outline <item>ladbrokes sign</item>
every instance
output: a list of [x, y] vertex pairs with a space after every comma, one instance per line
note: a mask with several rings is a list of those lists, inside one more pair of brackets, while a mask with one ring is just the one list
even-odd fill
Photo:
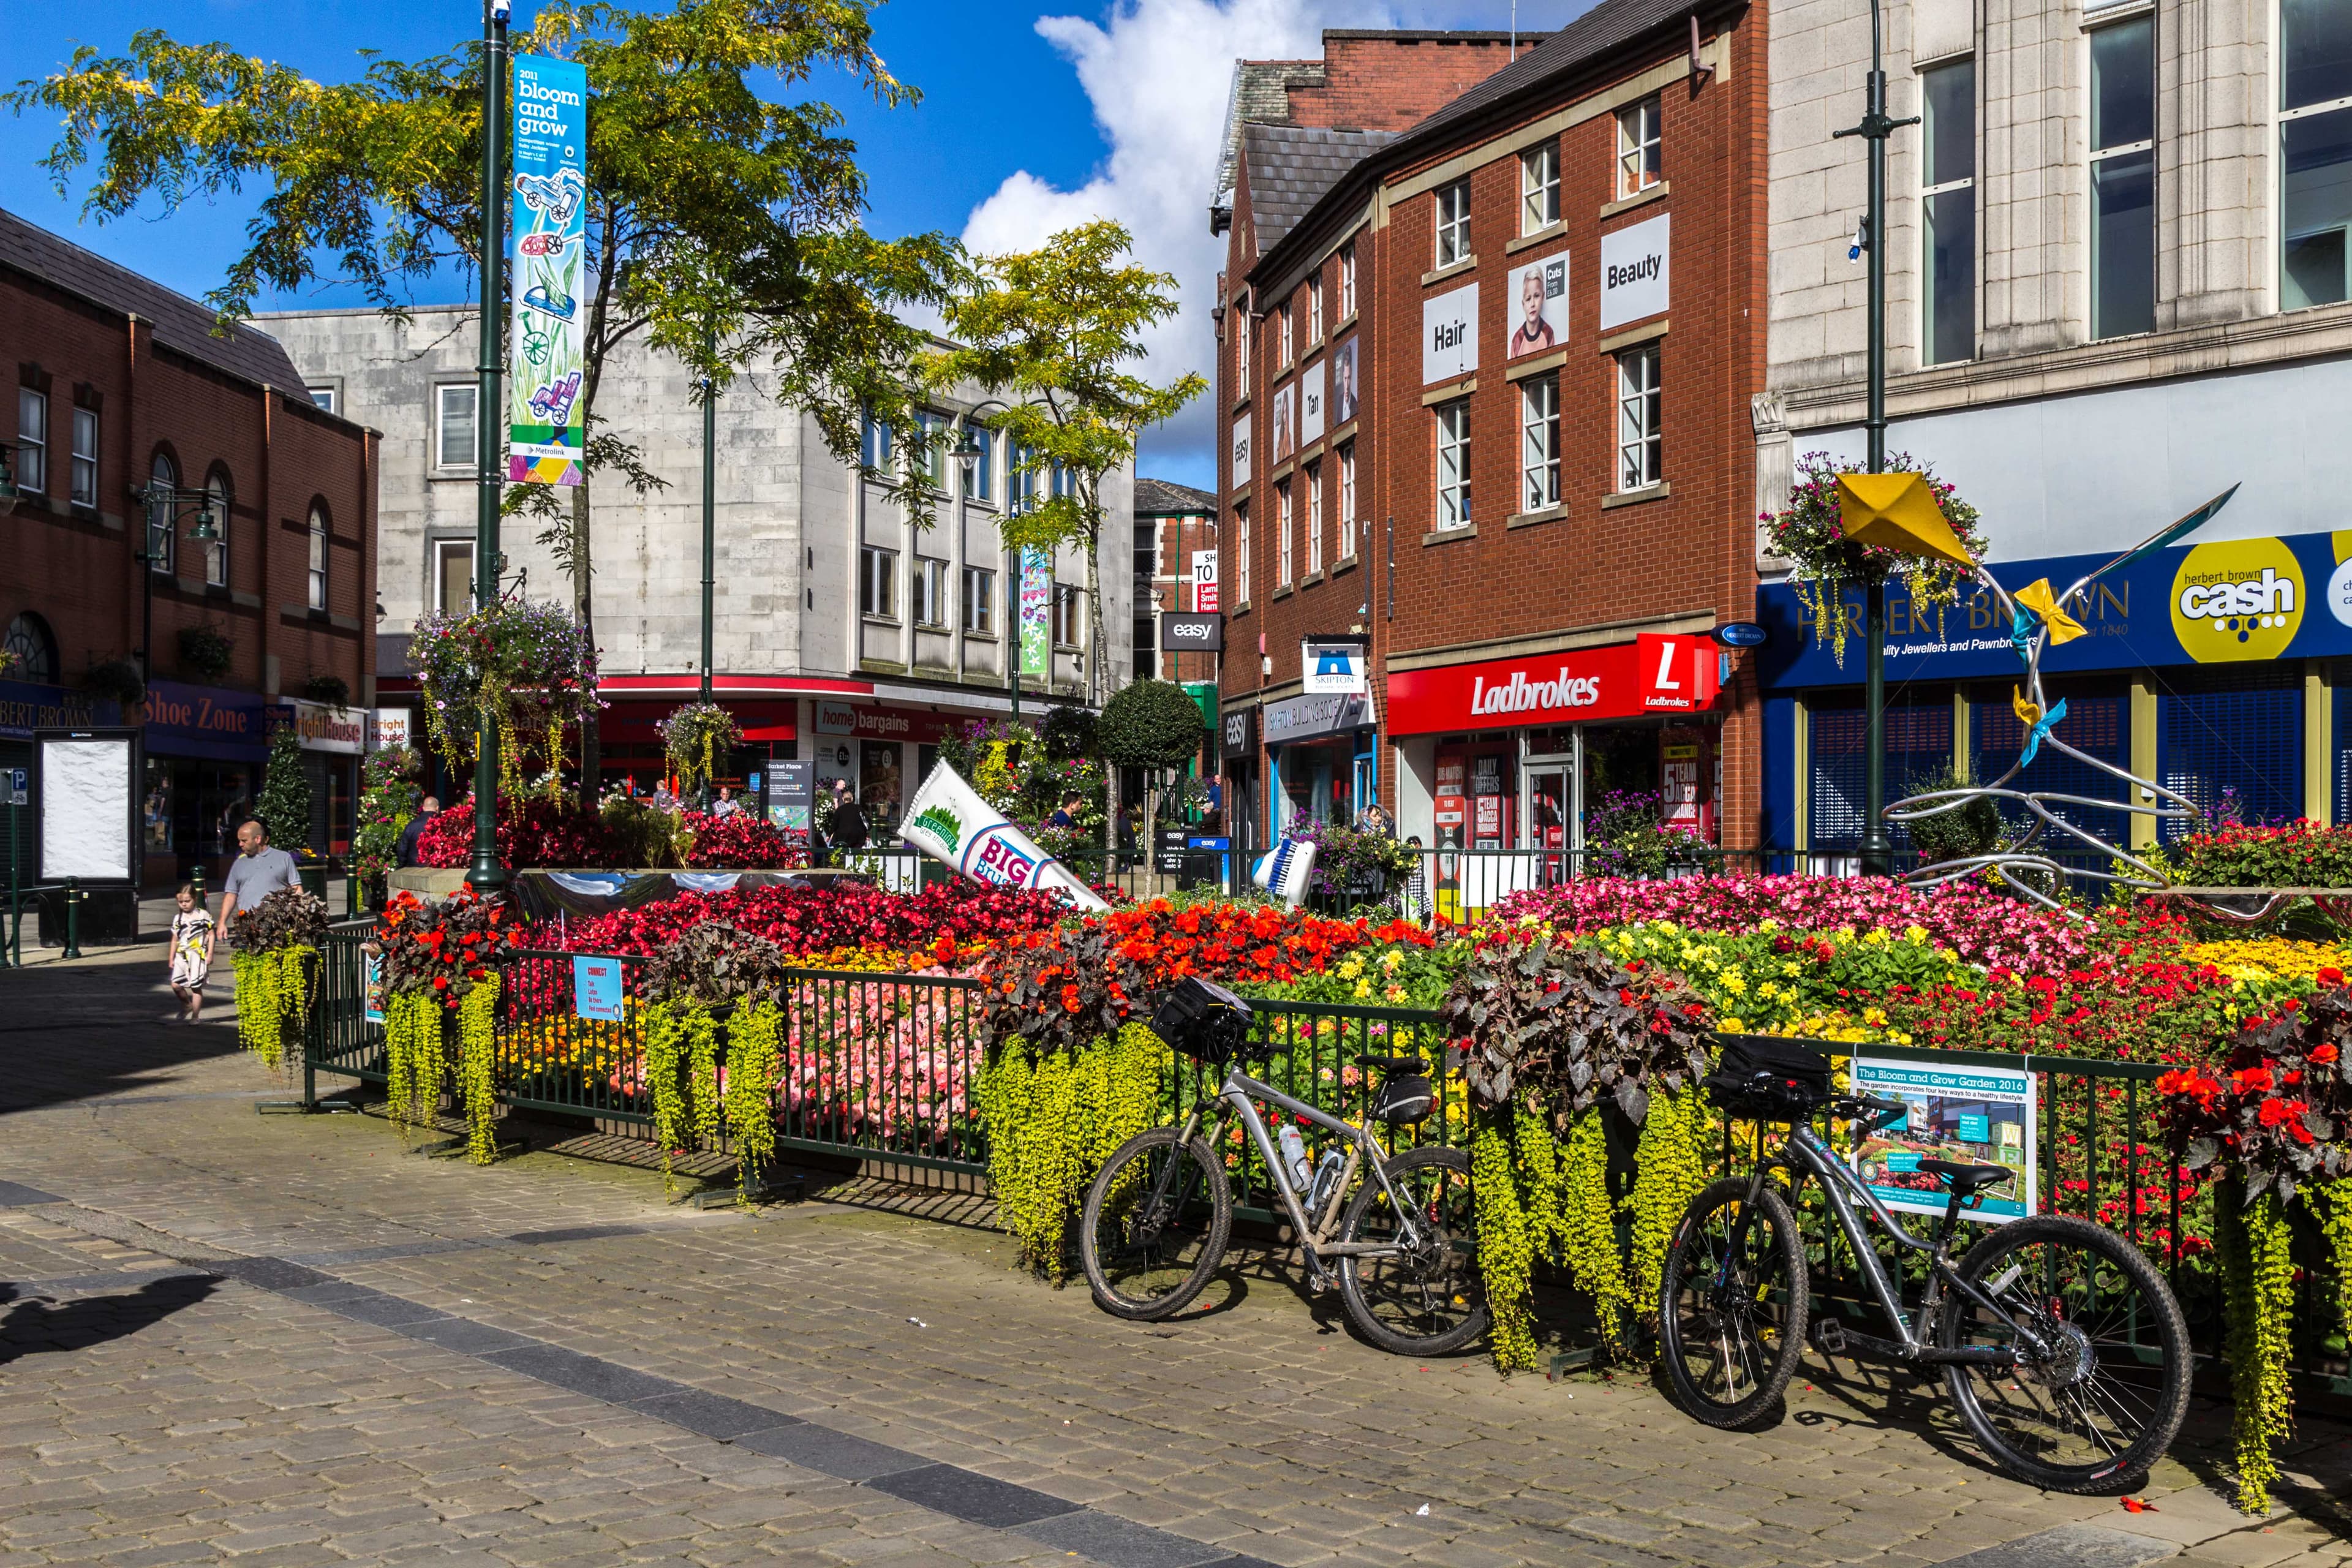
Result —
[[1717, 696], [1719, 650], [1704, 636], [1644, 635], [1631, 642], [1548, 655], [1390, 673], [1387, 679], [1389, 732], [1411, 734], [1562, 723], [1663, 712], [1694, 712], [1711, 707]]

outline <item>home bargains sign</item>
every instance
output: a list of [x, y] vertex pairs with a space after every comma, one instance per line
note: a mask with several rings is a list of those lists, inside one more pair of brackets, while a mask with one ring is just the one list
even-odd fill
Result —
[[1398, 735], [1507, 728], [1702, 710], [1711, 707], [1717, 693], [1718, 651], [1706, 637], [1643, 634], [1630, 643], [1392, 673], [1386, 677], [1389, 731]]
[[849, 736], [876, 741], [909, 741], [923, 743], [938, 742], [952, 721], [950, 717], [934, 713], [868, 707], [834, 700], [819, 700], [813, 703], [814, 728], [818, 734]]

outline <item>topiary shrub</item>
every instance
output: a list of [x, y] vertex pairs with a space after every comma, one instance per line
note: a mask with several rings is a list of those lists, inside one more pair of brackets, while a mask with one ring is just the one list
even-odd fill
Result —
[[1096, 746], [1102, 760], [1116, 765], [1156, 772], [1182, 765], [1198, 752], [1206, 726], [1200, 708], [1180, 685], [1160, 680], [1140, 680], [1125, 687], [1109, 698], [1095, 728]]
[[262, 789], [254, 814], [266, 826], [272, 844], [300, 857], [308, 845], [311, 814], [311, 794], [303, 768], [298, 735], [291, 724], [285, 724], [272, 734]]

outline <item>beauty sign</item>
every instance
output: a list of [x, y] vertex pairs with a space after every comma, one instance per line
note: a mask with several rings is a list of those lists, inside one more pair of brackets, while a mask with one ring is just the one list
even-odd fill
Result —
[[507, 368], [509, 482], [581, 484], [584, 410], [579, 400], [585, 368], [582, 337], [587, 316], [585, 151], [587, 84], [584, 65], [528, 54], [514, 58], [512, 226], [509, 268], [510, 300], [509, 362]]
[[1645, 222], [1602, 235], [1600, 246], [1600, 285], [1599, 328], [1604, 332], [1619, 325], [1664, 313], [1668, 310], [1670, 215], [1662, 215]]

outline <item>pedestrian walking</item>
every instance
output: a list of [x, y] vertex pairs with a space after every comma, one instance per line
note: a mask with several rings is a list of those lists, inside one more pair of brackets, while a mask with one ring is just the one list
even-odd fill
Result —
[[169, 951], [169, 983], [179, 1005], [173, 1021], [190, 1026], [198, 1023], [215, 942], [215, 924], [192, 885], [183, 885], [176, 896], [177, 910], [171, 923]]
[[270, 847], [268, 826], [257, 818], [248, 818], [236, 829], [240, 856], [233, 862], [224, 882], [224, 899], [217, 927], [224, 931], [233, 931], [233, 921], [238, 910], [255, 905], [281, 888], [299, 887], [299, 873], [294, 858], [289, 852]]
[[426, 795], [420, 801], [415, 814], [403, 828], [395, 845], [395, 865], [400, 868], [412, 868], [417, 865], [418, 845], [422, 834], [443, 807], [437, 796]]

